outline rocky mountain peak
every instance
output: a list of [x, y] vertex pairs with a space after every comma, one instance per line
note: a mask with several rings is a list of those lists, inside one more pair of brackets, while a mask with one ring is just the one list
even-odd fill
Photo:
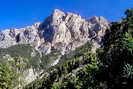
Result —
[[81, 46], [82, 45], [88, 41], [92, 41], [92, 40], [98, 44], [98, 48], [100, 46], [101, 40], [104, 35], [106, 29], [109, 28], [109, 22], [103, 17], [97, 17], [95, 16], [87, 20], [81, 17], [81, 16], [70, 12], [66, 13], [58, 9], [55, 9], [52, 14], [52, 15], [47, 18], [46, 19], [43, 23], [36, 23], [31, 26], [28, 26], [24, 28], [16, 29], [12, 29], [4, 30], [1, 32], [0, 33], [0, 48], [6, 48], [14, 45], [21, 44], [29, 44], [33, 46], [42, 52], [46, 53], [50, 53], [52, 51], [51, 48], [53, 48], [57, 50], [62, 52], [62, 55], [63, 53], [68, 51], [73, 50], [77, 47]]
[[[86, 41], [94, 39], [93, 40], [96, 42], [100, 43], [103, 35], [104, 35], [106, 29], [109, 28], [109, 22], [103, 17], [97, 17], [95, 16], [91, 18], [88, 20], [86, 20], [79, 15], [76, 15], [78, 14], [67, 12], [69, 13], [64, 13], [64, 12], [57, 9], [55, 9], [53, 13], [50, 17], [48, 17], [46, 21], [43, 23], [44, 25], [43, 29], [41, 33], [43, 33], [44, 38], [46, 42], [51, 42], [51, 43], [55, 48], [56, 49], [61, 47], [61, 45], [64, 46], [63, 50], [67, 50], [74, 49], [79, 46], [85, 43]], [[54, 45], [59, 44], [60, 44], [60, 47], [57, 47]]]

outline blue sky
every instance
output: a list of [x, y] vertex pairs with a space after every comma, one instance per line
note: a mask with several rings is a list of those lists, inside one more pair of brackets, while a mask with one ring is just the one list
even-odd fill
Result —
[[129, 8], [133, 7], [133, 0], [0, 0], [0, 29], [4, 29], [14, 27], [18, 28], [30, 25], [36, 22], [40, 22], [44, 21], [46, 17], [47, 17], [52, 13], [53, 9], [57, 8], [62, 10], [66, 12], [72, 12], [80, 14], [81, 16], [85, 18], [89, 18], [92, 16], [103, 16], [109, 20], [111, 21], [115, 21], [120, 19], [120, 18], [125, 15], [123, 14], [126, 9]]

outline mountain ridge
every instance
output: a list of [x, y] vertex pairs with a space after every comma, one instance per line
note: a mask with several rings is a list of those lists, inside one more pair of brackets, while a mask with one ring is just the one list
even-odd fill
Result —
[[[72, 49], [74, 50], [76, 48], [76, 44], [75, 46], [74, 42], [78, 41], [82, 41], [83, 42], [78, 42], [79, 46], [77, 44], [77, 47], [81, 46], [82, 44], [83, 43], [87, 41], [85, 40], [92, 40], [92, 39], [96, 41], [97, 39], [97, 43], [101, 43], [100, 42], [104, 33], [107, 28], [109, 28], [109, 22], [103, 17], [97, 17], [95, 16], [87, 20], [82, 18], [81, 16], [73, 13], [67, 12], [69, 13], [64, 13], [64, 12], [57, 9], [55, 9], [52, 14], [52, 15], [47, 18], [44, 22], [40, 23], [36, 23], [31, 26], [26, 26], [28, 27], [18, 29], [14, 28], [6, 30], [2, 30], [0, 33], [0, 48], [6, 48], [14, 45], [21, 44], [29, 44], [33, 46], [40, 51], [46, 53], [50, 53], [51, 51], [51, 47], [53, 47], [58, 50], [63, 52], [62, 53], [63, 55], [65, 51]], [[56, 47], [58, 43], [61, 43], [62, 46], [66, 46], [66, 48], [64, 47], [62, 47], [59, 49]], [[70, 45], [70, 43], [74, 43], [72, 44], [74, 45]], [[42, 45], [43, 44], [45, 45]]]

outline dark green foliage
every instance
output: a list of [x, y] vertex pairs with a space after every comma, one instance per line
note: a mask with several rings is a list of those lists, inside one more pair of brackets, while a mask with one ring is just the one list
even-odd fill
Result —
[[0, 67], [0, 89], [13, 89], [15, 87], [16, 83], [16, 78], [17, 78], [14, 68], [6, 61], [1, 60]]
[[121, 46], [121, 48], [128, 51], [132, 54], [133, 48], [133, 38], [131, 34], [127, 33], [126, 32], [121, 40], [120, 38], [121, 41], [119, 45]]
[[126, 15], [126, 20], [128, 21], [126, 21], [130, 29], [131, 28], [133, 27], [133, 8], [129, 8], [131, 9], [127, 9], [125, 13]]
[[[100, 81], [102, 85], [106, 85], [106, 88], [115, 89], [132, 89], [133, 85], [132, 84], [133, 81], [132, 76], [133, 55], [132, 50], [133, 52], [133, 35], [131, 30], [133, 29], [132, 25], [133, 23], [132, 16], [133, 18], [133, 10], [132, 9], [128, 10], [127, 9], [126, 16], [127, 14], [126, 20], [124, 20], [118, 23], [113, 23], [110, 30], [109, 29], [105, 37], [105, 41], [104, 48], [97, 51], [99, 58], [103, 63], [103, 71], [102, 71], [97, 75], [98, 77], [98, 81]], [[104, 86], [101, 88], [105, 88]]]
[[[121, 34], [121, 38], [116, 39], [115, 38], [114, 43], [108, 45], [102, 50], [104, 51], [99, 52], [99, 56], [102, 61], [104, 65], [104, 69], [99, 76], [100, 77], [101, 77], [100, 81], [106, 82], [108, 87], [108, 88], [115, 89], [120, 88], [118, 89], [123, 89], [123, 88], [127, 89], [131, 89], [132, 84], [131, 86], [130, 84], [132, 81], [131, 79], [129, 82], [128, 78], [123, 76], [123, 68], [125, 63], [129, 63], [132, 64], [133, 62], [133, 57], [132, 53], [133, 47], [132, 49], [133, 45], [133, 40], [132, 36], [128, 35], [130, 34], [125, 32], [125, 35]], [[128, 71], [128, 69], [126, 69], [124, 73], [128, 74], [133, 72], [129, 71], [130, 70], [131, 66]], [[104, 80], [102, 79], [102, 75], [104, 78]], [[104, 77], [105, 76], [106, 74], [106, 77]]]
[[127, 64], [125, 64], [123, 68], [124, 76], [124, 77], [132, 79], [133, 77], [133, 65]]
[[68, 60], [76, 58], [81, 56], [87, 53], [91, 50], [92, 44], [91, 46], [91, 42], [88, 42], [83, 45], [84, 46], [79, 47], [67, 54], [63, 55], [61, 59], [62, 59], [61, 62], [61, 64], [64, 60]]

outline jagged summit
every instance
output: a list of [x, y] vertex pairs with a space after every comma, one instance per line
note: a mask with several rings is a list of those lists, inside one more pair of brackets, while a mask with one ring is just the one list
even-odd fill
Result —
[[21, 44], [29, 44], [33, 46], [40, 51], [45, 53], [49, 53], [51, 52], [51, 48], [53, 48], [57, 50], [62, 52], [63, 55], [64, 53], [70, 50], [74, 50], [75, 48], [80, 46], [87, 42], [87, 41], [91, 40], [95, 43], [97, 47], [100, 47], [101, 40], [103, 35], [104, 35], [106, 29], [109, 28], [109, 22], [103, 17], [97, 17], [95, 16], [87, 20], [83, 18], [79, 15], [72, 13], [65, 13], [62, 11], [58, 9], [55, 9], [52, 14], [52, 15], [47, 18], [43, 23], [36, 23], [31, 26], [25, 27], [25, 28], [4, 30], [0, 32], [0, 48], [6, 48], [14, 45]]

